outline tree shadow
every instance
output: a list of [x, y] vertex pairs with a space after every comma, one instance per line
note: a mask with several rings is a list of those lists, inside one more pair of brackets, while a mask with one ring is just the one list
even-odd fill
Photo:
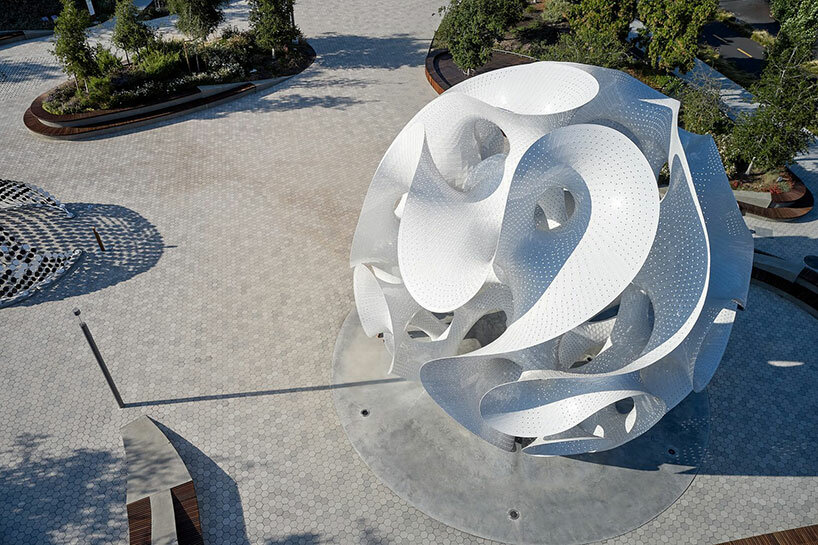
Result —
[[[118, 205], [106, 204], [73, 203], [65, 205], [76, 216], [68, 219], [62, 212], [50, 208], [26, 207], [3, 211], [2, 220], [5, 228], [22, 242], [43, 251], [64, 252], [80, 249], [85, 252], [75, 267], [55, 283], [17, 304], [23, 306], [31, 306], [48, 301], [56, 301], [100, 290], [127, 280], [152, 268], [161, 258], [165, 247], [163, 239], [156, 227], [137, 212]], [[92, 228], [97, 228], [106, 251], [101, 251], [96, 241]]]
[[66, 534], [88, 545], [103, 545], [123, 539], [126, 531], [125, 502], [125, 484], [121, 461], [107, 451], [82, 448], [61, 456], [49, 456], [40, 451], [40, 446], [50, 436], [25, 433], [16, 436], [14, 443], [0, 454], [5, 463], [0, 468], [0, 503], [3, 507], [0, 517], [0, 543], [40, 543], [57, 545], [66, 542]]
[[407, 34], [395, 34], [390, 36], [376, 37], [331, 33], [326, 33], [307, 39], [318, 55], [317, 61], [323, 68], [361, 69], [368, 68], [392, 70], [404, 67], [416, 67], [424, 64], [429, 42]]
[[217, 463], [195, 446], [178, 434], [160, 422], [154, 421], [175, 448], [184, 462], [193, 480], [199, 505], [201, 524], [205, 543], [229, 543], [233, 545], [249, 545], [239, 490], [235, 482]]
[[53, 64], [46, 64], [28, 60], [26, 61], [20, 61], [4, 62], [0, 63], [0, 89], [5, 84], [11, 84], [20, 83], [32, 80], [47, 79], [62, 74], [61, 68]]
[[294, 534], [278, 539], [269, 539], [263, 543], [265, 545], [314, 545], [334, 543], [334, 539], [324, 539], [318, 534], [311, 532], [305, 532], [307, 533]]

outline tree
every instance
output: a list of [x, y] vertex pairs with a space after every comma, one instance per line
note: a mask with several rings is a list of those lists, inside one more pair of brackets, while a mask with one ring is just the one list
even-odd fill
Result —
[[610, 68], [621, 68], [628, 62], [628, 54], [624, 43], [610, 33], [598, 33], [586, 28], [581, 28], [573, 32], [563, 34], [557, 43], [543, 46], [536, 46], [532, 50], [532, 55], [544, 60], [585, 63]]
[[790, 162], [796, 154], [806, 150], [813, 137], [803, 129], [818, 122], [818, 83], [803, 69], [803, 64], [812, 58], [811, 50], [802, 46], [797, 46], [789, 50], [772, 50], [759, 82], [751, 89], [760, 105], [753, 114], [740, 118], [732, 134], [733, 145], [737, 155], [747, 163], [762, 171], [773, 169]]
[[97, 75], [97, 67], [92, 50], [88, 43], [86, 30], [90, 22], [90, 16], [87, 11], [78, 9], [73, 0], [62, 0], [63, 8], [56, 23], [54, 31], [54, 47], [52, 52], [60, 63], [64, 72], [74, 77], [77, 90], [81, 79], [87, 88], [87, 78]]
[[573, 5], [570, 14], [570, 23], [573, 30], [585, 29], [586, 34], [603, 34], [624, 42], [627, 37], [631, 23], [636, 17], [636, 0], [580, 0], [580, 2]]
[[294, 0], [250, 0], [251, 9], [250, 14], [250, 23], [255, 35], [255, 39], [259, 46], [272, 51], [272, 57], [276, 56], [276, 49], [286, 48], [291, 42], [300, 36], [300, 31], [294, 22], [293, 13]]
[[138, 13], [132, 1], [133, 0], [118, 0], [116, 6], [115, 15], [116, 21], [112, 37], [113, 44], [124, 51], [126, 56], [126, 59], [129, 63], [128, 52], [133, 52], [138, 55], [139, 51], [149, 46], [153, 38], [153, 31], [136, 18]]
[[490, 59], [493, 46], [497, 40], [501, 38], [509, 27], [521, 18], [526, 4], [525, 0], [452, 0], [448, 7], [441, 8], [440, 12], [444, 15], [438, 30], [439, 37], [447, 42], [455, 64], [465, 71], [473, 69], [483, 65]]
[[176, 26], [178, 30], [193, 39], [204, 40], [217, 28], [224, 18], [221, 8], [226, 0], [169, 0], [168, 5], [170, 12], [178, 16]]
[[693, 67], [698, 47], [698, 37], [704, 24], [714, 17], [717, 7], [717, 0], [640, 0], [638, 7], [639, 17], [646, 27], [641, 37], [642, 41], [647, 41], [646, 53], [650, 62], [656, 67], [671, 71], [678, 68], [686, 72]]
[[782, 50], [794, 47], [805, 48], [809, 49], [813, 48], [818, 38], [818, 3], [814, 0], [790, 1], [786, 11], [782, 10], [781, 27], [778, 37], [773, 45], [774, 49]]

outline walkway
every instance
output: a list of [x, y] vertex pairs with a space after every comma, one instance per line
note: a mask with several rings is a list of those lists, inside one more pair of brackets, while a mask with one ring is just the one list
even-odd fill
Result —
[[[216, 545], [484, 543], [424, 516], [384, 487], [353, 451], [336, 418], [329, 390], [331, 353], [339, 327], [353, 303], [348, 251], [362, 201], [375, 167], [399, 129], [434, 96], [422, 68], [441, 0], [301, 1], [296, 4], [296, 19], [320, 56], [312, 67], [275, 90], [119, 136], [80, 142], [45, 142], [30, 135], [20, 120], [31, 99], [63, 78], [48, 52], [48, 41], [32, 41], [0, 49], [0, 177], [32, 182], [54, 193], [79, 215], [71, 221], [41, 213], [9, 220], [18, 231], [48, 224], [55, 245], [71, 242], [88, 251], [87, 260], [62, 283], [16, 307], [0, 310], [0, 506], [0, 543], [109, 545], [126, 543], [124, 455], [118, 428], [144, 413], [161, 422], [196, 482], [206, 543]], [[818, 391], [818, 345], [813, 318], [764, 289], [752, 287], [748, 310], [740, 315], [726, 357], [711, 386], [712, 437], [705, 467], [679, 502], [646, 526], [606, 545], [673, 543], [709, 544], [814, 523], [818, 518], [818, 437], [814, 432], [814, 399], [794, 393]], [[80, 308], [130, 408], [118, 411], [70, 310]], [[230, 3], [228, 25], [247, 15], [245, 2]], [[90, 224], [96, 225], [108, 251], [97, 252]]]

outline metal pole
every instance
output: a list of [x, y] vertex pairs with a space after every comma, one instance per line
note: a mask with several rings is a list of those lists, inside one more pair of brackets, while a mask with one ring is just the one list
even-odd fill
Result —
[[102, 241], [100, 236], [95, 227], [92, 227], [92, 230], [97, 242], [99, 247], [100, 247], [101, 251], [105, 252], [105, 248]]
[[80, 326], [96, 360], [105, 377], [110, 389], [114, 396], [120, 409], [124, 408], [125, 405], [110, 373], [107, 367], [88, 327], [86, 323], [80, 318], [80, 310], [76, 307], [73, 311], [74, 315], [78, 317]]

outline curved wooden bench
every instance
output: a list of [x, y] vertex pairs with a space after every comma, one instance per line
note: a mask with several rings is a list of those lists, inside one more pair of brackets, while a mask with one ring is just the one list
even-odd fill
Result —
[[150, 418], [142, 416], [122, 427], [121, 431], [126, 454], [127, 480], [126, 502], [129, 528], [129, 545], [203, 545], [203, 540], [197, 499], [193, 482], [183, 461], [166, 437]]
[[755, 250], [752, 273], [752, 279], [765, 285], [781, 295], [792, 300], [811, 314], [818, 317], [818, 273], [809, 267], [788, 261], [760, 250]]
[[[447, 49], [430, 49], [427, 54], [424, 67], [427, 80], [439, 95], [454, 85], [467, 79], [466, 75], [453, 63], [451, 55]], [[535, 59], [507, 51], [495, 50], [487, 63], [474, 71], [472, 75], [476, 75], [507, 67], [535, 62]]]

